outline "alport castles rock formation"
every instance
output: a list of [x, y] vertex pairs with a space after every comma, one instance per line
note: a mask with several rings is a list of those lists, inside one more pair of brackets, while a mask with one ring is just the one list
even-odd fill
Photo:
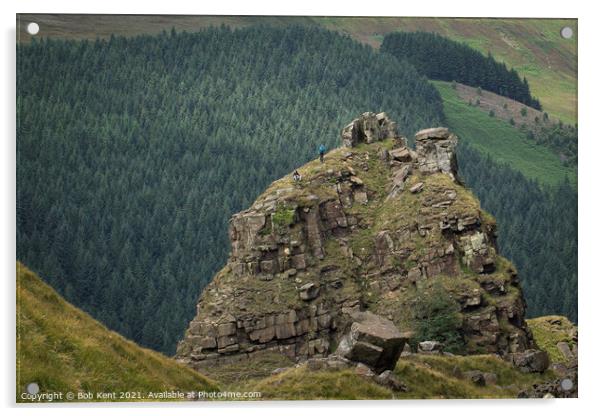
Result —
[[328, 153], [323, 164], [316, 160], [298, 168], [302, 179], [296, 182], [290, 175], [274, 182], [249, 208], [232, 216], [229, 225], [231, 252], [226, 265], [218, 272], [199, 298], [197, 312], [177, 350], [176, 359], [196, 369], [247, 359], [262, 350], [278, 351], [298, 360], [335, 354], [351, 360], [365, 362], [380, 371], [390, 368], [408, 340], [428, 341], [416, 338], [415, 327], [425, 316], [420, 305], [438, 284], [457, 308], [464, 353], [496, 353], [519, 362], [530, 372], [529, 366], [547, 358], [539, 356], [524, 320], [525, 304], [516, 272], [512, 264], [496, 253], [496, 221], [480, 208], [478, 200], [458, 181], [455, 149], [459, 139], [445, 128], [432, 128], [416, 132], [414, 149], [398, 134], [396, 124], [384, 114], [364, 113], [343, 129], [341, 134], [342, 146]]

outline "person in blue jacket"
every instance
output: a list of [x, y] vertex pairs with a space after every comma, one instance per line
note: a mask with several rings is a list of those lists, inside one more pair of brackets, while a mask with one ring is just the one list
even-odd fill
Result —
[[324, 156], [326, 149], [325, 145], [323, 144], [322, 143], [319, 147], [319, 154], [320, 160], [323, 164], [324, 160]]

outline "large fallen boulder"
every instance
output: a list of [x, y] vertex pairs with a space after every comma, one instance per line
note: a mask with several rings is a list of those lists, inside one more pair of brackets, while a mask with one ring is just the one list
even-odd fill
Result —
[[544, 372], [549, 366], [549, 359], [548, 355], [545, 351], [530, 349], [523, 352], [509, 353], [508, 358], [512, 365], [519, 369], [521, 371], [527, 373]]
[[407, 340], [401, 333], [392, 321], [367, 311], [365, 312], [350, 312], [351, 323], [348, 331], [341, 340], [335, 354], [356, 362], [364, 363], [378, 373], [388, 370], [393, 370]]

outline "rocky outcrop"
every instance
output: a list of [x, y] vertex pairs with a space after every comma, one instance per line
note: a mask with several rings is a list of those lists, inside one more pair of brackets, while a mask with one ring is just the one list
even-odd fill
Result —
[[312, 162], [298, 169], [303, 178], [297, 182], [289, 176], [276, 181], [247, 209], [232, 216], [229, 225], [231, 252], [227, 263], [204, 290], [197, 305], [197, 311], [176, 351], [178, 360], [196, 369], [246, 359], [263, 350], [277, 351], [297, 360], [326, 357], [346, 339], [352, 344], [349, 353], [354, 361], [367, 362], [378, 369], [389, 367], [405, 343], [389, 324], [381, 323], [390, 330], [391, 337], [373, 337], [359, 320], [350, 338], [350, 311], [380, 315], [374, 321], [390, 320], [400, 333], [412, 330], [412, 323], [423, 319], [416, 306], [435, 283], [443, 284], [461, 312], [463, 341], [467, 353], [498, 353], [504, 355], [533, 348], [532, 337], [524, 321], [525, 307], [516, 272], [510, 263], [497, 254], [495, 239], [495, 221], [481, 209], [475, 197], [456, 180], [455, 146], [458, 139], [444, 128], [430, 129], [417, 133], [415, 151], [396, 133], [396, 126], [385, 114], [364, 113], [344, 129], [341, 138], [345, 146], [328, 153], [324, 163]]
[[431, 128], [419, 131], [415, 136], [418, 169], [422, 172], [429, 173], [434, 173], [439, 172], [446, 173], [456, 180], [457, 174], [457, 162], [455, 154], [455, 150], [458, 141], [457, 137], [446, 128], [440, 127], [435, 128]]
[[343, 129], [341, 135], [343, 146], [348, 147], [354, 147], [361, 143], [372, 143], [389, 138], [399, 138], [396, 123], [390, 120], [384, 112], [376, 114], [371, 112], [367, 112], [355, 119]]

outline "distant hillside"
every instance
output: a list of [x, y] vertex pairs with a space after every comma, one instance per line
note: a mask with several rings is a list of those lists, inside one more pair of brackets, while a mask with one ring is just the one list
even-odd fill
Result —
[[145, 395], [149, 392], [160, 392], [173, 389], [185, 392], [217, 389], [216, 384], [205, 377], [156, 352], [142, 348], [118, 334], [111, 331], [85, 313], [71, 305], [21, 263], [17, 263], [17, 402], [28, 402], [20, 397], [28, 384], [34, 382], [40, 386], [40, 392], [116, 392], [139, 391]]
[[454, 90], [451, 84], [439, 81], [432, 81], [442, 96], [447, 125], [473, 147], [499, 163], [506, 164], [530, 179], [535, 180], [544, 185], [556, 185], [563, 182], [566, 176], [572, 183], [576, 183], [577, 171], [575, 167], [565, 166], [560, 156], [548, 147], [538, 143], [533, 139], [529, 139], [527, 129], [521, 131], [520, 127], [521, 119], [528, 117], [520, 117], [515, 120], [515, 126], [500, 118], [504, 116], [504, 111], [495, 112], [494, 116], [490, 116], [487, 111], [481, 109], [487, 105], [489, 94], [478, 106], [475, 99], [472, 106], [466, 99], [460, 96], [461, 92]]
[[[539, 98], [546, 112], [571, 124], [577, 122], [577, 46], [578, 32], [576, 19], [429, 18], [403, 17], [317, 17], [255, 16], [164, 16], [56, 15], [20, 15], [23, 22], [32, 21], [40, 22], [41, 36], [82, 39], [93, 39], [98, 36], [107, 37], [111, 34], [131, 36], [143, 33], [159, 33], [174, 27], [178, 30], [196, 31], [201, 27], [224, 24], [234, 27], [242, 27], [260, 23], [283, 27], [294, 23], [312, 26], [320, 26], [346, 34], [377, 49], [387, 33], [398, 31], [423, 31], [434, 32], [458, 41], [464, 42], [484, 54], [491, 52], [494, 58], [516, 69], [521, 77], [526, 77], [531, 87], [533, 95]], [[569, 41], [559, 36], [561, 28], [568, 25], [572, 27], [575, 34]], [[20, 41], [28, 42], [31, 37], [21, 25], [19, 32]]]
[[380, 48], [381, 52], [390, 54], [401, 60], [407, 60], [421, 73], [432, 80], [453, 81], [490, 91], [512, 99], [539, 110], [541, 106], [539, 100], [532, 96], [526, 78], [520, 78], [515, 70], [495, 60], [490, 53], [486, 55], [463, 43], [457, 42], [437, 34], [425, 32], [395, 32], [386, 35]]
[[450, 107], [451, 103], [455, 102], [455, 98], [459, 98], [465, 103], [482, 111], [492, 117], [507, 122], [533, 143], [547, 147], [554, 152], [565, 167], [576, 168], [578, 156], [578, 130], [576, 125], [567, 125], [560, 120], [549, 116], [547, 112], [534, 109], [514, 100], [484, 90], [453, 82], [449, 86], [455, 91], [455, 95], [442, 84], [437, 84], [440, 91], [446, 98], [448, 111], [454, 112]]

